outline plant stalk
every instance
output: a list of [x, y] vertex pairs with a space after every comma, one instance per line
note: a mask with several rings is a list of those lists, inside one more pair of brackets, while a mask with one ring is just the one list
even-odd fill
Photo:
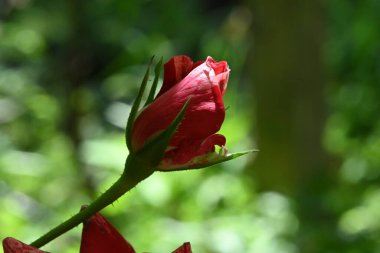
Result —
[[154, 170], [148, 168], [139, 163], [137, 159], [130, 155], [127, 158], [124, 171], [120, 178], [105, 192], [101, 195], [93, 202], [87, 207], [64, 222], [57, 226], [41, 237], [29, 245], [39, 248], [45, 245], [56, 238], [88, 219], [97, 212], [98, 212], [107, 206], [111, 204], [146, 178], [152, 174]]

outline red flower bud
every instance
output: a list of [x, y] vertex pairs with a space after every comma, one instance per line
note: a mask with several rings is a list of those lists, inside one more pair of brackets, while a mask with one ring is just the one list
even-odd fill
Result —
[[[83, 226], [82, 237], [80, 252], [81, 253], [135, 253], [135, 250], [133, 248], [120, 234], [101, 214], [97, 213], [86, 221]], [[192, 253], [190, 243], [186, 242], [181, 246], [172, 253]], [[28, 251], [5, 251], [5, 253], [29, 253]], [[30, 253], [42, 253], [44, 251], [31, 251]]]
[[3, 245], [4, 253], [48, 253], [45, 251], [43, 251], [31, 246], [24, 243], [13, 238], [9, 237], [8, 237], [4, 239], [2, 243]]
[[80, 253], [135, 253], [135, 250], [133, 248], [120, 234], [103, 216], [97, 213], [86, 221], [83, 226]]
[[229, 68], [226, 61], [217, 62], [210, 57], [203, 62], [198, 62], [194, 63], [188, 56], [175, 56], [164, 65], [164, 81], [161, 89], [154, 101], [141, 111], [134, 123], [132, 131], [132, 147], [134, 151], [139, 150], [145, 143], [153, 138], [171, 124], [187, 100], [191, 98], [190, 102], [186, 110], [184, 118], [171, 140], [159, 167], [165, 169], [182, 165], [189, 163], [193, 159], [198, 157], [215, 151], [215, 145], [224, 146], [226, 141], [224, 136], [216, 133], [220, 129], [225, 117], [225, 110], [222, 98], [226, 90], [229, 74]]
[[187, 242], [185, 243], [174, 251], [171, 253], [192, 253], [191, 246], [189, 242]]

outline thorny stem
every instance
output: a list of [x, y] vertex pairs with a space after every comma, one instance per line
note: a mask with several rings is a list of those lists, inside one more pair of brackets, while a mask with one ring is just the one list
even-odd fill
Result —
[[146, 167], [140, 168], [135, 168], [138, 166], [142, 167], [142, 163], [140, 163], [132, 156], [128, 156], [126, 162], [124, 171], [120, 178], [105, 192], [101, 195], [93, 202], [87, 207], [64, 222], [54, 228], [29, 245], [35, 247], [40, 248], [61, 235], [88, 219], [97, 212], [101, 210], [107, 206], [111, 204], [146, 178], [152, 174], [154, 170]]

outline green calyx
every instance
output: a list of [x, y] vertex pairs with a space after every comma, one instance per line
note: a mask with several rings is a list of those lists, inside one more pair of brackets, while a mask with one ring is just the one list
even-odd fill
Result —
[[225, 162], [239, 157], [250, 153], [257, 152], [258, 150], [251, 149], [253, 150], [249, 150], [241, 152], [231, 153], [224, 155], [219, 154], [214, 152], [199, 156], [194, 158], [187, 163], [185, 164], [176, 164], [172, 165], [168, 164], [166, 165], [164, 164], [158, 168], [158, 171], [166, 172], [171, 171], [190, 170], [194, 169], [198, 169], [208, 167], [217, 164]]
[[138, 94], [132, 106], [129, 117], [127, 122], [126, 131], [126, 143], [128, 148], [131, 154], [133, 152], [132, 147], [131, 139], [132, 133], [133, 124], [136, 118], [138, 111], [139, 110], [143, 95], [149, 79], [149, 75], [150, 69], [153, 59], [153, 56], [150, 61], [147, 69], [139, 89]]
[[152, 86], [145, 104], [144, 107], [148, 105], [153, 102], [155, 96], [156, 90], [158, 83], [161, 71], [163, 61], [163, 57], [161, 57], [160, 61], [156, 64], [155, 71], [155, 77]]
[[136, 157], [143, 159], [145, 163], [149, 163], [152, 168], [156, 169], [158, 165], [164, 156], [166, 150], [169, 144], [169, 143], [177, 129], [179, 125], [183, 119], [186, 109], [191, 99], [190, 97], [185, 103], [182, 108], [180, 112], [178, 113], [176, 117], [170, 125], [158, 135], [154, 138], [146, 143], [144, 145], [139, 151], [135, 153]]
[[147, 99], [143, 107], [141, 108], [140, 107], [144, 94], [146, 88], [149, 80], [150, 73], [150, 69], [153, 62], [154, 57], [152, 57], [150, 61], [139, 89], [137, 96], [132, 106], [127, 123], [125, 135], [126, 137], [126, 144], [128, 148], [130, 153], [134, 153], [131, 142], [132, 136], [133, 125], [136, 119], [138, 112], [144, 107], [148, 105], [153, 102], [158, 84], [159, 79], [163, 62], [163, 58], [161, 57], [160, 61], [156, 64], [154, 72], [155, 72], [155, 76]]

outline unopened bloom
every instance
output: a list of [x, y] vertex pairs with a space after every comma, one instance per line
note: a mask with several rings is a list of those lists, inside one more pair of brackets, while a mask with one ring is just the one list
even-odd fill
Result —
[[186, 242], [174, 251], [171, 253], [192, 253], [191, 246], [189, 242]]
[[193, 62], [188, 56], [175, 56], [164, 65], [164, 78], [163, 85], [155, 100], [140, 112], [133, 125], [132, 136], [132, 149], [136, 151], [143, 147], [146, 143], [157, 135], [170, 125], [186, 102], [190, 97], [190, 101], [182, 121], [169, 143], [159, 167], [164, 170], [169, 170], [173, 168], [182, 167], [188, 164], [208, 161], [202, 161], [202, 157], [215, 151], [215, 145], [222, 147], [223, 151], [226, 140], [224, 136], [217, 133], [220, 129], [225, 117], [225, 109], [223, 101], [223, 96], [226, 90], [230, 71], [226, 61], [217, 62], [210, 57], [203, 62]]
[[31, 246], [24, 243], [13, 238], [9, 237], [7, 237], [2, 241], [4, 253], [48, 253], [45, 251], [43, 251]]
[[[101, 215], [101, 214], [97, 213], [89, 219], [83, 223], [82, 237], [81, 244], [80, 253], [135, 253], [135, 251], [129, 242], [123, 238], [121, 234]], [[192, 253], [190, 243], [186, 242], [181, 246], [172, 253]]]
[[80, 253], [135, 253], [135, 251], [131, 245], [120, 234], [103, 216], [97, 213], [83, 223], [82, 237], [80, 249]]

